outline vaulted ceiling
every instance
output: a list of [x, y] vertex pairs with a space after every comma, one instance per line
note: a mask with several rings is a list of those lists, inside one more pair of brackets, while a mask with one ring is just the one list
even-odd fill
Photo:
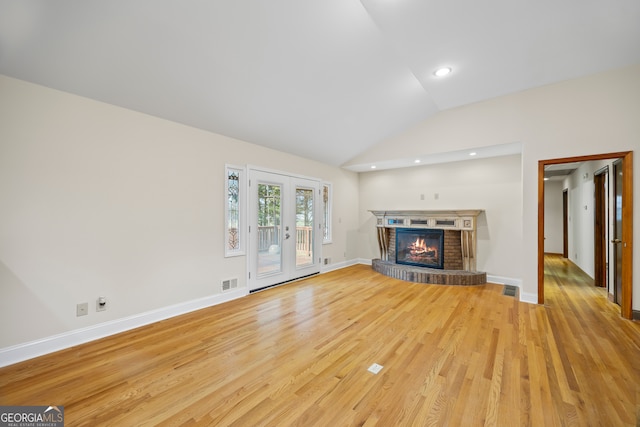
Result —
[[[0, 0], [0, 73], [14, 77], [337, 166], [407, 128], [443, 110], [539, 86], [633, 64], [640, 63], [640, 2], [636, 0], [537, 0], [453, 0], [436, 2], [431, 0], [77, 0]], [[452, 73], [440, 79], [433, 74], [438, 67], [451, 67]]]

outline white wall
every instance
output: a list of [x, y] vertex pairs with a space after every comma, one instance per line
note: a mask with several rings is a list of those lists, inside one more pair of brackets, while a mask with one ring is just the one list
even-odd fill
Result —
[[[537, 281], [538, 181], [538, 163], [543, 160], [638, 150], [640, 142], [640, 65], [631, 67], [542, 87], [493, 99], [488, 101], [442, 112], [399, 135], [388, 139], [374, 148], [352, 160], [349, 164], [373, 163], [377, 161], [477, 148], [515, 142], [522, 142], [522, 219], [519, 227], [522, 231], [521, 247], [514, 246], [513, 250], [521, 252], [517, 255], [522, 260], [523, 298], [537, 301], [538, 286]], [[640, 269], [636, 268], [633, 274], [633, 310], [640, 310]], [[640, 176], [636, 162], [634, 178], [634, 198], [640, 201]], [[633, 255], [633, 265], [640, 265], [640, 251], [636, 250]], [[634, 210], [634, 223], [640, 225], [640, 208]], [[640, 240], [640, 229], [637, 225], [633, 233], [634, 243]]]
[[568, 250], [569, 259], [591, 277], [594, 277], [594, 196], [593, 164], [590, 162], [582, 164], [575, 172], [571, 174], [567, 180], [567, 184], [569, 205], [569, 216], [568, 220], [569, 236], [569, 245]]
[[521, 244], [521, 155], [508, 156], [373, 172], [361, 173], [360, 178], [360, 205], [362, 256], [369, 259], [380, 257], [376, 234], [375, 218], [368, 210], [421, 210], [478, 209], [485, 210], [478, 218], [478, 228], [477, 269], [489, 274], [517, 281], [521, 279], [521, 261], [519, 248]]
[[544, 233], [545, 241], [544, 253], [563, 254], [563, 226], [562, 222], [563, 212], [563, 181], [555, 181], [551, 180], [545, 182], [545, 198], [544, 202], [545, 214], [545, 229]]
[[[240, 286], [246, 286], [246, 257], [224, 258], [224, 163], [239, 165], [251, 164], [319, 178], [332, 183], [334, 199], [333, 244], [323, 245], [323, 255], [338, 264], [357, 257], [357, 250], [349, 238], [358, 232], [358, 174], [153, 117], [6, 77], [0, 76], [0, 325], [0, 349], [138, 315], [220, 293], [220, 281], [232, 277], [240, 278]], [[108, 298], [109, 309], [104, 312], [95, 313], [95, 299], [102, 295]], [[89, 316], [76, 317], [76, 303], [89, 301]]]

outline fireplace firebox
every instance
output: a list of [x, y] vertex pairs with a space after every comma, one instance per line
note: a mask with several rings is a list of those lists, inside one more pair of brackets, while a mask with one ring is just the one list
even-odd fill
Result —
[[396, 263], [401, 264], [440, 269], [444, 269], [444, 254], [443, 250], [444, 242], [444, 230], [439, 229], [399, 228], [396, 228]]

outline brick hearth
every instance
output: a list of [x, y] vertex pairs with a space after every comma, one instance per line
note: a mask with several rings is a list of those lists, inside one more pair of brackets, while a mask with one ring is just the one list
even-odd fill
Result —
[[476, 285], [481, 285], [486, 283], [486, 273], [482, 272], [473, 272], [462, 270], [444, 270], [404, 265], [378, 259], [372, 259], [372, 266], [374, 270], [380, 273], [397, 279], [421, 283], [451, 285], [461, 285], [465, 286]]

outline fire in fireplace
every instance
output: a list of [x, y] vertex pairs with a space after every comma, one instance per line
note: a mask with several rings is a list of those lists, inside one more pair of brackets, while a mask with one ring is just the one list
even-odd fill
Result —
[[396, 263], [410, 265], [433, 268], [443, 269], [444, 265], [444, 254], [443, 250], [444, 240], [444, 230], [438, 229], [398, 228], [396, 231]]

